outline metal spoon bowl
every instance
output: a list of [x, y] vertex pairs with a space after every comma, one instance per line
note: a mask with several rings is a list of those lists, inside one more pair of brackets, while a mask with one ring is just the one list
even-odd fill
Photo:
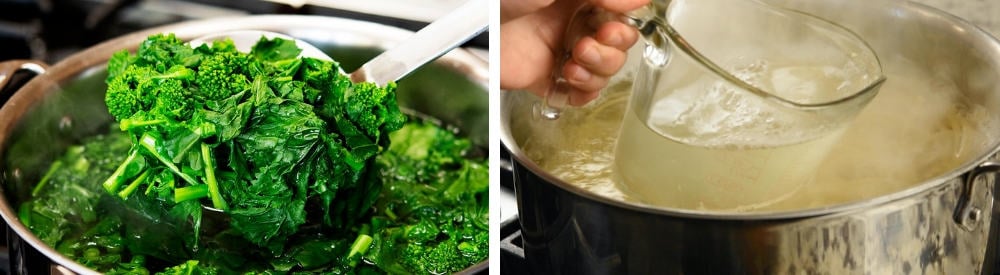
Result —
[[280, 38], [288, 40], [293, 40], [302, 51], [298, 57], [310, 57], [330, 61], [334, 60], [322, 51], [314, 46], [304, 41], [282, 34], [268, 31], [248, 30], [239, 30], [237, 31], [232, 31], [212, 34], [199, 37], [188, 42], [191, 47], [197, 47], [204, 44], [219, 40], [223, 40], [227, 38], [233, 40], [235, 46], [238, 51], [245, 52], [250, 52], [252, 48], [259, 40], [262, 36], [268, 39]]

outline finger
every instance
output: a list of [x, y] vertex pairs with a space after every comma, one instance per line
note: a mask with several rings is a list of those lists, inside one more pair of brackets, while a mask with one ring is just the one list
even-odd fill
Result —
[[606, 22], [600, 26], [594, 36], [596, 41], [604, 45], [610, 46], [620, 50], [625, 51], [632, 47], [638, 39], [638, 32], [632, 27], [620, 22], [614, 21], [610, 22]]
[[596, 92], [601, 90], [609, 82], [609, 77], [607, 76], [595, 74], [574, 61], [568, 61], [565, 65], [563, 71], [564, 76], [573, 88], [587, 92]]
[[[501, 60], [500, 65], [500, 88], [520, 90], [525, 89], [536, 91], [543, 90], [547, 87], [535, 87], [551, 81], [550, 77], [556, 62], [549, 45], [542, 39], [536, 38], [532, 39], [534, 35], [542, 35], [543, 28], [536, 27], [534, 22], [519, 22], [524, 20], [518, 20], [508, 24], [500, 29], [501, 46], [499, 52]], [[526, 59], [529, 62], [521, 62]]]
[[622, 13], [637, 9], [649, 3], [649, 0], [592, 0], [595, 6], [615, 12]]
[[599, 43], [592, 37], [584, 37], [578, 42], [573, 51], [573, 61], [587, 69], [592, 74], [603, 76], [610, 76], [617, 72], [623, 65], [627, 57], [625, 52], [616, 48], [603, 45]]

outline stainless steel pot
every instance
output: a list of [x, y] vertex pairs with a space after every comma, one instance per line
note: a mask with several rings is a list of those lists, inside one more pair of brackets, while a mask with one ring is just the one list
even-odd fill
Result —
[[[530, 107], [539, 99], [526, 93], [509, 92], [501, 96], [501, 140], [511, 152], [514, 163], [514, 178], [525, 258], [531, 269], [539, 274], [975, 274], [992, 274], [996, 252], [1000, 207], [994, 203], [996, 191], [995, 177], [1000, 165], [996, 156], [1000, 140], [994, 140], [972, 160], [934, 178], [900, 191], [870, 199], [819, 208], [756, 214], [718, 214], [643, 206], [610, 199], [583, 190], [548, 173], [526, 156], [521, 146], [532, 133], [524, 126], [532, 120]], [[858, 33], [875, 48], [879, 56], [900, 55], [953, 81], [965, 95], [990, 109], [989, 129], [1000, 129], [1000, 42], [969, 23], [930, 7], [903, 1], [782, 0], [773, 2], [835, 21]], [[887, 63], [887, 72], [903, 64]]]
[[[141, 31], [105, 42], [68, 57], [24, 85], [0, 109], [0, 153], [3, 157], [0, 214], [11, 229], [10, 242], [12, 270], [15, 274], [48, 273], [51, 265], [35, 266], [26, 261], [32, 257], [46, 257], [62, 270], [85, 274], [97, 273], [60, 254], [33, 235], [18, 219], [15, 208], [25, 198], [22, 191], [41, 175], [51, 161], [79, 138], [99, 133], [111, 120], [104, 107], [105, 63], [113, 53], [122, 49], [134, 50], [149, 34], [170, 32], [185, 40], [216, 32], [250, 29], [278, 32], [308, 41], [326, 52], [343, 65], [345, 71], [352, 71], [379, 52], [408, 37], [412, 32], [380, 24], [330, 17], [302, 16], [252, 16], [188, 22]], [[399, 81], [397, 100], [403, 106], [434, 117], [457, 128], [475, 142], [485, 147], [488, 133], [488, 97], [486, 91], [488, 80], [488, 67], [485, 60], [464, 49], [456, 49]], [[40, 64], [22, 61], [2, 63], [1, 68], [23, 68], [41, 71]], [[473, 274], [486, 269], [486, 260], [460, 273]], [[0, 85], [5, 78], [0, 71]]]

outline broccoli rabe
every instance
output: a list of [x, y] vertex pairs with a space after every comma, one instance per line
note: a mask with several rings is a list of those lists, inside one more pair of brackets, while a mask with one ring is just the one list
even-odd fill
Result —
[[309, 58], [295, 58], [299, 51], [291, 40], [261, 40], [250, 53], [238, 53], [230, 41], [219, 41], [192, 49], [171, 35], [153, 35], [134, 54], [119, 52], [109, 61], [106, 102], [117, 123], [111, 124], [111, 134], [86, 139], [53, 162], [31, 190], [32, 199], [20, 205], [18, 218], [44, 241], [82, 264], [108, 274], [383, 274], [446, 273], [461, 270], [486, 259], [488, 247], [488, 175], [484, 158], [469, 141], [440, 126], [420, 121], [408, 122], [395, 103], [394, 82], [382, 88], [368, 83], [354, 84], [339, 72], [338, 63]]
[[[19, 219], [45, 243], [55, 247], [69, 232], [77, 231], [82, 224], [90, 224], [99, 220], [98, 203], [103, 196], [100, 187], [103, 177], [107, 177], [125, 157], [121, 152], [127, 152], [131, 144], [124, 135], [99, 135], [80, 145], [70, 147], [62, 157], [54, 161], [44, 176], [32, 190], [33, 200], [22, 204], [19, 209]], [[64, 219], [71, 217], [76, 222], [65, 222]]]
[[109, 112], [118, 120], [129, 118], [139, 111], [148, 111], [155, 110], [154, 114], [161, 114], [172, 119], [183, 119], [190, 115], [191, 110], [189, 82], [194, 79], [194, 72], [190, 69], [179, 65], [170, 68], [167, 72], [161, 74], [148, 67], [129, 66], [122, 72], [115, 77], [109, 79], [106, 100]]
[[[287, 236], [295, 233], [310, 214], [320, 217], [329, 228], [347, 228], [372, 203], [370, 199], [332, 199], [336, 197], [373, 197], [378, 191], [378, 177], [367, 176], [375, 156], [389, 146], [388, 133], [400, 128], [405, 119], [395, 102], [395, 84], [380, 87], [367, 83], [356, 84], [347, 80], [335, 62], [297, 58], [299, 50], [291, 40], [262, 38], [250, 53], [239, 52], [230, 40], [217, 41], [194, 48], [188, 46], [171, 34], [149, 36], [134, 55], [124, 52], [115, 54], [110, 61], [106, 101], [109, 111], [132, 138], [134, 146], [124, 161], [104, 182], [106, 190], [124, 199], [155, 200], [171, 205], [205, 198], [212, 207], [223, 211], [229, 216], [233, 227], [254, 244], [279, 252]], [[317, 204], [322, 213], [309, 214], [305, 208], [307, 202]]]
[[[127, 159], [131, 144], [128, 135], [113, 124], [114, 133], [85, 140], [83, 145], [71, 147], [63, 157], [54, 162], [33, 190], [35, 199], [21, 205], [20, 218], [39, 237], [63, 253], [92, 268], [110, 274], [203, 274], [308, 272], [343, 274], [381, 274], [446, 273], [461, 270], [486, 259], [488, 252], [488, 200], [485, 162], [468, 140], [459, 138], [449, 131], [429, 123], [414, 121], [390, 135], [395, 144], [377, 158], [377, 171], [385, 185], [375, 197], [374, 207], [358, 211], [364, 220], [345, 230], [329, 230], [319, 218], [306, 222], [308, 229], [289, 236], [282, 251], [272, 252], [267, 249], [250, 249], [253, 244], [234, 228], [219, 228], [219, 216], [212, 222], [217, 226], [197, 231], [191, 215], [201, 215], [201, 205], [196, 199], [174, 204], [175, 193], [186, 197], [186, 188], [174, 188], [182, 180], [166, 169], [144, 172], [119, 187], [119, 193], [108, 194], [100, 182], [115, 172], [117, 164]], [[160, 199], [138, 200], [136, 194]], [[120, 200], [121, 192], [130, 192], [125, 201]], [[235, 173], [227, 172], [218, 178], [232, 177]], [[138, 181], [146, 181], [142, 188], [134, 187]]]
[[462, 139], [442, 128], [429, 123], [409, 123], [400, 130], [389, 135], [393, 142], [388, 152], [378, 157], [385, 180], [382, 199], [376, 204], [376, 212], [371, 223], [374, 237], [373, 247], [365, 258], [390, 273], [414, 273], [441, 274], [459, 271], [488, 258], [488, 170], [484, 159], [469, 157], [474, 148], [467, 139]]
[[249, 71], [249, 65], [252, 60], [250, 56], [233, 51], [226, 51], [218, 50], [215, 54], [209, 55], [203, 59], [197, 69], [197, 77], [196, 81], [198, 94], [206, 100], [221, 100], [236, 94], [250, 90], [252, 76]]
[[163, 275], [214, 275], [219, 273], [216, 269], [203, 265], [199, 265], [199, 261], [195, 260], [189, 260], [177, 266], [170, 267], [156, 274]]

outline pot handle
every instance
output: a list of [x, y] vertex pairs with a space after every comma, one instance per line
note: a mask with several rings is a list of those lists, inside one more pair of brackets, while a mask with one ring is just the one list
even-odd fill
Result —
[[976, 228], [982, 219], [984, 209], [981, 204], [974, 203], [977, 192], [975, 192], [977, 179], [981, 176], [990, 174], [1000, 172], [1000, 162], [994, 161], [988, 161], [979, 165], [969, 172], [964, 179], [963, 189], [958, 199], [958, 203], [953, 216], [956, 223], [964, 229], [970, 231]]
[[11, 95], [6, 93], [7, 91], [15, 91], [27, 81], [15, 81], [20, 79], [15, 77], [18, 72], [25, 71], [31, 73], [31, 77], [42, 74], [47, 70], [48, 66], [46, 63], [36, 60], [32, 60], [14, 59], [16, 60], [11, 60], [0, 62], [0, 92], [5, 92], [5, 93], [0, 95], [3, 101], [0, 101], [0, 106], [7, 101]]

